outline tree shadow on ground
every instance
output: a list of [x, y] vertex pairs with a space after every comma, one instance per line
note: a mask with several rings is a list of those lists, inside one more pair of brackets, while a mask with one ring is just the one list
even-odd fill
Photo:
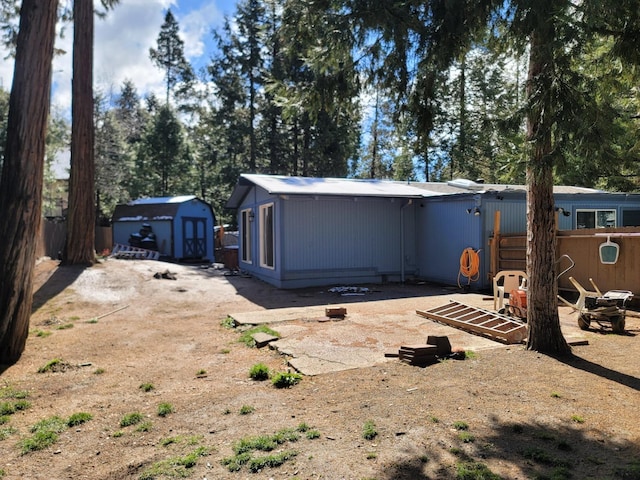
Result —
[[[73, 265], [69, 266], [58, 266], [48, 278], [35, 289], [33, 296], [32, 314], [40, 308], [49, 300], [59, 294], [76, 281], [85, 269], [90, 267], [78, 265]], [[34, 283], [39, 283], [37, 278]]]
[[472, 426], [468, 433], [475, 437], [472, 442], [462, 442], [455, 432], [438, 432], [440, 436], [452, 435], [444, 442], [441, 450], [413, 452], [413, 456], [385, 466], [376, 478], [380, 480], [428, 480], [451, 479], [476, 480], [522, 478], [563, 480], [567, 479], [617, 479], [640, 480], [640, 446], [630, 441], [613, 437], [608, 433], [579, 428], [578, 424], [556, 425], [547, 425], [540, 423], [508, 423], [492, 418], [491, 434], [484, 436], [474, 436]]
[[636, 377], [611, 369], [595, 363], [573, 354], [573, 355], [553, 357], [557, 360], [569, 366], [598, 376], [620, 384], [640, 392], [640, 379]]

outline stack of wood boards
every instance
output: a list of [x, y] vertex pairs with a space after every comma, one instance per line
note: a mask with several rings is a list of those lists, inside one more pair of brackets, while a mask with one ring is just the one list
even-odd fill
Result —
[[402, 362], [417, 366], [425, 366], [437, 362], [438, 358], [443, 358], [451, 354], [452, 349], [448, 337], [444, 336], [428, 336], [426, 344], [408, 345], [404, 345], [400, 347], [398, 357]]

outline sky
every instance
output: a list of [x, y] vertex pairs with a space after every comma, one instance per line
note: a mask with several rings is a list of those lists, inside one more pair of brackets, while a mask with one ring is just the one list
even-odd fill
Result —
[[[157, 47], [157, 40], [167, 9], [171, 10], [178, 23], [181, 36], [184, 42], [184, 53], [196, 70], [207, 63], [212, 54], [211, 31], [221, 29], [225, 16], [234, 16], [237, 0], [120, 0], [119, 4], [103, 18], [95, 18], [94, 58], [94, 90], [117, 93], [125, 80], [131, 80], [141, 97], [152, 91], [162, 97], [164, 93], [164, 82], [163, 71], [152, 64], [149, 58], [149, 49]], [[64, 50], [66, 54], [56, 57], [53, 64], [52, 95], [52, 104], [63, 112], [69, 112], [71, 104], [71, 49], [73, 33], [72, 26], [67, 24], [64, 38], [56, 38], [56, 47]], [[13, 72], [13, 61], [0, 59], [0, 83], [5, 90], [10, 90]], [[95, 5], [99, 4], [99, 0], [94, 0]]]

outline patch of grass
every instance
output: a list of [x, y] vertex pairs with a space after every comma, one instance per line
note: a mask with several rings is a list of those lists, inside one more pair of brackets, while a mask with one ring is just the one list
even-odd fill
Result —
[[265, 435], [265, 436], [248, 437], [238, 440], [233, 446], [233, 450], [236, 455], [241, 455], [241, 454], [257, 450], [258, 451], [271, 451], [275, 449], [278, 444], [272, 436]]
[[72, 427], [80, 425], [89, 421], [94, 417], [90, 413], [82, 412], [78, 412], [71, 415], [67, 421], [67, 426]]
[[465, 431], [469, 429], [469, 427], [467, 423], [463, 421], [457, 421], [453, 423], [453, 428], [460, 431]]
[[62, 360], [58, 358], [54, 358], [41, 367], [36, 371], [39, 373], [45, 373], [55, 371], [63, 364]]
[[582, 416], [578, 415], [572, 415], [571, 418], [572, 421], [576, 423], [580, 423], [581, 424], [585, 422], [585, 420]]
[[246, 464], [250, 461], [252, 457], [250, 452], [246, 452], [241, 454], [237, 454], [232, 457], [223, 458], [221, 461], [222, 465], [227, 467], [230, 472], [236, 472], [240, 470]]
[[137, 432], [148, 432], [152, 430], [153, 425], [151, 421], [147, 421], [140, 423], [135, 430]]
[[294, 442], [298, 441], [300, 437], [298, 433], [294, 430], [290, 429], [281, 429], [272, 436], [273, 440], [278, 444], [282, 444], [286, 442]]
[[268, 366], [262, 363], [259, 363], [252, 366], [249, 371], [249, 376], [252, 380], [259, 381], [263, 381], [269, 379], [270, 374]]
[[297, 451], [290, 450], [288, 451], [284, 451], [277, 454], [254, 458], [250, 459], [248, 463], [248, 468], [251, 472], [255, 473], [260, 471], [267, 467], [273, 468], [278, 467], [282, 465], [287, 461], [293, 458], [297, 455]]
[[474, 352], [469, 350], [465, 350], [464, 355], [465, 353], [465, 359], [475, 359], [477, 358], [477, 354]]
[[17, 390], [12, 387], [8, 386], [3, 386], [5, 387], [0, 388], [0, 398], [7, 399], [25, 399], [29, 397], [28, 391], [24, 390]]
[[13, 427], [9, 426], [5, 427], [0, 428], [0, 441], [4, 440], [17, 431], [18, 430]]
[[470, 433], [466, 431], [462, 431], [458, 434], [458, 438], [464, 443], [473, 443], [475, 440], [475, 436]]
[[196, 373], [196, 377], [201, 377], [206, 376], [207, 372], [205, 369], [199, 369]]
[[247, 415], [253, 413], [255, 410], [254, 406], [244, 405], [240, 408], [239, 413], [241, 415]]
[[300, 374], [292, 372], [278, 372], [273, 375], [271, 380], [273, 385], [277, 388], [289, 388], [295, 385], [301, 381], [302, 377]]
[[97, 375], [101, 375], [101, 374], [105, 373], [105, 369], [103, 368], [97, 368], [93, 373]]
[[560, 394], [557, 392], [551, 392], [551, 398], [562, 398]]
[[449, 452], [453, 455], [459, 456], [463, 454], [463, 452], [460, 448], [456, 447], [451, 447], [449, 450]]
[[225, 328], [232, 329], [236, 327], [236, 323], [234, 319], [232, 317], [228, 316], [226, 318], [221, 321], [221, 326]]
[[304, 432], [307, 439], [311, 440], [315, 439], [320, 438], [321, 435], [319, 431], [314, 429]]
[[300, 432], [305, 432], [309, 430], [310, 430], [310, 426], [304, 422], [301, 422], [296, 428], [297, 431]]
[[471, 461], [456, 463], [456, 480], [501, 480], [501, 477], [494, 473], [483, 463]]
[[124, 415], [120, 422], [120, 427], [125, 427], [134, 425], [138, 424], [143, 421], [143, 416], [141, 413], [137, 412], [133, 412]]
[[174, 410], [173, 406], [169, 403], [160, 403], [157, 408], [157, 414], [162, 417], [164, 417], [174, 412]]
[[151, 383], [144, 383], [139, 386], [139, 389], [143, 391], [144, 392], [149, 392], [155, 389], [154, 385]]
[[45, 338], [51, 335], [52, 333], [51, 331], [45, 330], [35, 330], [34, 332], [35, 336], [41, 338]]
[[570, 468], [572, 466], [567, 462], [559, 459], [553, 456], [546, 451], [537, 447], [533, 447], [528, 449], [523, 452], [523, 456], [528, 459], [533, 461], [536, 463], [549, 466], [558, 467]]
[[6, 416], [14, 414], [16, 411], [15, 407], [13, 402], [1, 402], [0, 405], [0, 415], [2, 416]]
[[3, 425], [9, 422], [10, 418], [10, 416], [8, 415], [0, 415], [0, 425]]
[[375, 452], [367, 452], [366, 459], [370, 460], [375, 459], [377, 459], [377, 453]]
[[62, 324], [57, 326], [56, 328], [57, 330], [61, 330], [70, 329], [74, 327], [74, 324], [72, 323], [68, 323], [66, 324]]
[[375, 438], [378, 434], [378, 432], [375, 423], [371, 420], [369, 420], [364, 423], [362, 431], [362, 437], [366, 440], [371, 440]]
[[249, 347], [255, 347], [255, 341], [253, 338], [254, 333], [265, 333], [279, 338], [280, 334], [272, 329], [265, 325], [261, 325], [256, 327], [246, 330], [240, 335], [239, 342], [244, 344]]
[[232, 351], [228, 348], [223, 348], [225, 349], [221, 349], [220, 352], [222, 354], [228, 354]]
[[429, 417], [429, 418], [432, 423], [436, 423], [436, 424], [440, 422], [439, 418], [436, 417], [432, 415], [432, 416]]
[[58, 434], [66, 430], [67, 426], [67, 422], [64, 419], [54, 416], [40, 421], [33, 425], [30, 430], [33, 435], [22, 440], [19, 445], [21, 450], [21, 454], [24, 455], [31, 452], [42, 450], [50, 446], [58, 440]]
[[174, 457], [155, 463], [141, 474], [139, 480], [153, 480], [161, 477], [174, 478], [185, 478], [191, 475], [190, 469], [196, 466], [199, 459], [200, 458], [209, 454], [209, 449], [206, 447], [201, 447], [184, 456], [180, 456]]
[[119, 438], [123, 436], [124, 434], [124, 432], [120, 430], [115, 432], [112, 435], [113, 438]]
[[93, 318], [88, 320], [84, 323], [92, 324], [96, 324], [98, 323], [98, 319], [97, 318]]

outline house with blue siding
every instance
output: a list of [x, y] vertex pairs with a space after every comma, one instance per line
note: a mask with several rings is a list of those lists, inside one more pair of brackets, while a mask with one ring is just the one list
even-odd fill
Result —
[[[490, 288], [489, 267], [490, 263], [489, 240], [494, 235], [496, 212], [500, 212], [500, 234], [526, 232], [526, 188], [521, 185], [499, 185], [460, 180], [443, 183], [398, 182], [375, 180], [310, 178], [245, 174], [240, 178], [226, 206], [237, 210], [240, 237], [239, 268], [277, 287], [294, 288], [318, 285], [378, 283], [416, 278], [455, 286], [459, 280], [461, 252], [470, 247], [479, 254], [480, 261], [478, 278], [472, 289]], [[554, 192], [559, 230], [640, 225], [640, 195], [606, 192], [582, 187], [556, 186]]]
[[210, 204], [191, 195], [182, 196], [144, 198], [117, 205], [112, 216], [112, 226], [113, 244], [133, 246], [156, 250], [164, 257], [180, 261], [214, 261], [214, 241], [215, 215]]

